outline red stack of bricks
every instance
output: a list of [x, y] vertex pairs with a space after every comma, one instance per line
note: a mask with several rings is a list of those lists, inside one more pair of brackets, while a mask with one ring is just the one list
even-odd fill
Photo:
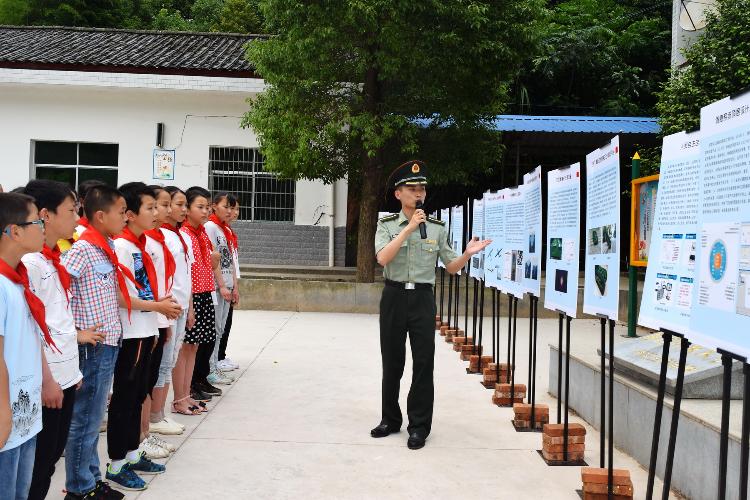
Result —
[[[561, 461], [566, 460], [564, 453], [564, 424], [546, 424], [543, 428], [543, 436], [542, 434], [543, 446], [542, 453], [545, 459], [551, 461]], [[586, 429], [581, 424], [575, 423], [569, 423], [568, 427], [567, 452], [568, 450], [567, 461], [574, 461], [583, 460], [585, 448], [585, 441]]]
[[[520, 428], [527, 429], [531, 428], [531, 415], [532, 405], [525, 403], [516, 403], [513, 405], [514, 415], [514, 423], [516, 428]], [[549, 407], [545, 404], [534, 404], [534, 429], [542, 429], [545, 424], [549, 423]]]
[[462, 361], [469, 361], [472, 355], [482, 355], [482, 346], [475, 345], [468, 343], [460, 346], [460, 357]]
[[[479, 355], [471, 355], [469, 361], [469, 373], [479, 373]], [[481, 365], [483, 369], [492, 362], [492, 356], [485, 355], [481, 357]]]
[[526, 386], [523, 384], [516, 383], [513, 391], [514, 395], [511, 399], [511, 384], [507, 383], [496, 384], [496, 389], [493, 395], [492, 400], [493, 404], [504, 406], [506, 406], [517, 403], [523, 403], [526, 391]]
[[[583, 486], [583, 500], [607, 500], [608, 496], [608, 469], [602, 468], [583, 467], [581, 471]], [[629, 471], [624, 469], [613, 469], [613, 494], [612, 498], [615, 500], [632, 500], [634, 491], [632, 482]]]
[[469, 344], [473, 343], [473, 337], [469, 337], [461, 336], [454, 335], [452, 340], [453, 344], [453, 348], [455, 352], [460, 352], [461, 346], [465, 344]]
[[497, 371], [498, 365], [495, 363], [489, 363], [487, 366], [483, 367], [483, 384], [488, 388], [493, 388], [496, 383], [505, 383], [509, 381], [508, 374], [507, 363], [499, 363], [500, 370], [499, 377]]

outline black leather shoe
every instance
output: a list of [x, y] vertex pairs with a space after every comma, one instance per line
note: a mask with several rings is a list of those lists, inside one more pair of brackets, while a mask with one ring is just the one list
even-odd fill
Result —
[[203, 393], [208, 394], [212, 396], [222, 396], [222, 390], [212, 385], [206, 381], [204, 381], [199, 383], [197, 388], [201, 390]]
[[422, 449], [425, 445], [426, 438], [421, 435], [420, 433], [416, 432], [412, 432], [409, 436], [407, 443], [408, 448], [413, 450]]
[[203, 392], [198, 388], [194, 386], [191, 391], [191, 398], [197, 401], [203, 402], [207, 402], [212, 400], [212, 396]]
[[387, 424], [382, 423], [378, 425], [378, 426], [371, 430], [371, 437], [376, 438], [380, 438], [385, 437], [393, 433], [397, 433], [401, 430], [397, 428], [393, 428]]

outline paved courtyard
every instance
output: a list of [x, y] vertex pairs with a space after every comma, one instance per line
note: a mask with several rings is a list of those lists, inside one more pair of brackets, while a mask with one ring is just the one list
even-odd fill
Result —
[[[477, 375], [467, 375], [457, 353], [439, 339], [436, 348], [435, 371], [436, 396], [433, 429], [425, 448], [414, 452], [406, 447], [406, 431], [381, 439], [371, 439], [368, 431], [379, 422], [380, 370], [378, 319], [375, 315], [254, 311], [236, 311], [228, 353], [241, 366], [236, 383], [203, 416], [170, 415], [188, 427], [184, 435], [166, 438], [180, 447], [167, 461], [167, 473], [155, 477], [145, 476], [150, 485], [145, 492], [128, 494], [128, 498], [151, 499], [455, 499], [579, 499], [576, 490], [581, 487], [579, 467], [548, 467], [535, 451], [541, 447], [541, 434], [515, 432], [511, 424], [512, 410], [490, 404], [491, 392], [481, 386]], [[549, 403], [553, 421], [557, 402], [547, 394], [547, 344], [557, 340], [557, 320], [539, 320], [538, 402]], [[617, 451], [614, 465], [630, 469], [637, 499], [645, 496], [646, 472], [634, 460]], [[519, 318], [517, 381], [526, 382], [527, 321]], [[598, 433], [588, 426], [586, 461], [598, 465]], [[60, 498], [64, 483], [64, 467], [61, 460], [48, 497]], [[411, 372], [408, 360], [401, 397], [403, 412]], [[100, 442], [101, 463], [107, 463], [104, 433]], [[485, 346], [492, 341], [487, 328]], [[644, 430], [644, 439], [650, 439], [650, 430]]]

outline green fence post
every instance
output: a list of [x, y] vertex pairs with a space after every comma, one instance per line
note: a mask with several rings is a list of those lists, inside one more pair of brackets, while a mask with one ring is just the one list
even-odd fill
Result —
[[[629, 266], [628, 308], [628, 337], [637, 337], [636, 332], [636, 312], [637, 290], [637, 269], [630, 261]], [[631, 180], [634, 180], [640, 177], [640, 157], [637, 151], [632, 159], [631, 168]], [[635, 192], [631, 192], [631, 196], [635, 196]]]

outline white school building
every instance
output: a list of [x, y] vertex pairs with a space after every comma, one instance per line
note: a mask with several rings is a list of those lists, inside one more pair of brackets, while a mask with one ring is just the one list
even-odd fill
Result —
[[32, 27], [0, 27], [0, 182], [7, 191], [34, 178], [58, 179], [76, 186], [84, 180], [96, 178], [115, 186], [132, 181], [188, 187], [196, 185], [216, 191], [228, 190], [239, 196], [242, 207], [238, 229], [241, 239], [241, 261], [254, 264], [327, 265], [344, 264], [347, 193], [346, 180], [327, 185], [317, 181], [289, 181], [265, 171], [256, 135], [239, 124], [249, 105], [246, 101], [264, 90], [264, 81], [256, 76], [245, 58], [243, 46], [253, 35], [153, 32], [99, 29]]

